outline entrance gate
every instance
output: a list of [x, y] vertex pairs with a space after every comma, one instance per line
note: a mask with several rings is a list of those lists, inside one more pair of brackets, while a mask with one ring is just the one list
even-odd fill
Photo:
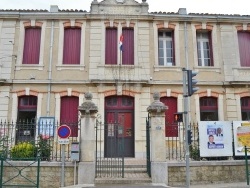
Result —
[[[113, 177], [124, 178], [124, 126], [120, 124], [116, 123], [104, 124], [97, 122], [96, 127], [96, 178], [103, 178], [107, 177], [108, 178]], [[108, 153], [105, 153], [106, 148], [109, 148]]]

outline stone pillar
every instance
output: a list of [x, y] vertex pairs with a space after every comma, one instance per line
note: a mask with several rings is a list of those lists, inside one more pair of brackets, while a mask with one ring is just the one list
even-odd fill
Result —
[[168, 108], [161, 102], [160, 101], [160, 94], [156, 91], [153, 95], [154, 101], [147, 109], [150, 114], [150, 123], [151, 127], [150, 132], [151, 157], [151, 171], [152, 183], [159, 184], [168, 184], [168, 178], [166, 156], [165, 125], [165, 112]]
[[86, 93], [85, 96], [86, 101], [82, 103], [82, 105], [77, 109], [80, 111], [81, 115], [81, 128], [80, 149], [80, 160], [78, 168], [78, 184], [94, 184], [95, 176], [95, 131], [96, 115], [98, 111], [98, 109], [96, 105], [92, 102], [92, 94], [90, 93]]

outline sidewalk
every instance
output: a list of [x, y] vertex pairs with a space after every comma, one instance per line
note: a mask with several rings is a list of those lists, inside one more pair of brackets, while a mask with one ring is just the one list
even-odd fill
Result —
[[[113, 184], [109, 185], [101, 185], [97, 184], [99, 185], [86, 185], [72, 186], [72, 188], [74, 187], [75, 188], [185, 188], [185, 186], [177, 187], [166, 186], [162, 185], [144, 184], [137, 185], [123, 184], [123, 185], [121, 184], [117, 185]], [[238, 182], [236, 183], [227, 183], [219, 184], [195, 185], [190, 185], [190, 188], [250, 188], [250, 185], [246, 185], [248, 184], [245, 182]]]

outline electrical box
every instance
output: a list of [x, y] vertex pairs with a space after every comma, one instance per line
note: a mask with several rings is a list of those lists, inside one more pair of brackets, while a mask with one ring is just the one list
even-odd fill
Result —
[[71, 145], [71, 160], [74, 161], [79, 161], [80, 156], [79, 155], [79, 148], [80, 150], [79, 146], [79, 142], [72, 142]]

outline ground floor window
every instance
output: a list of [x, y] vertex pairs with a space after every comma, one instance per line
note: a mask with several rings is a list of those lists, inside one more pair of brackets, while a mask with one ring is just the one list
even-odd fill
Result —
[[200, 98], [200, 120], [203, 121], [218, 121], [218, 107], [217, 98], [213, 97], [204, 97]]
[[245, 120], [250, 120], [250, 97], [245, 97], [241, 98], [241, 114], [243, 122]]

